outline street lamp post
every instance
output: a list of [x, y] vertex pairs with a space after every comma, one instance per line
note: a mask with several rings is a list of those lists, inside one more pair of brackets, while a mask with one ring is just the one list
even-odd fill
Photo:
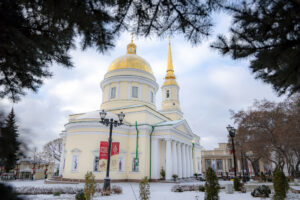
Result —
[[231, 136], [232, 146], [233, 155], [234, 163], [234, 175], [236, 178], [236, 158], [235, 153], [234, 138], [236, 133], [236, 129], [233, 127], [229, 125], [226, 127], [229, 133], [230, 138]]
[[110, 166], [111, 148], [112, 142], [112, 133], [113, 127], [115, 127], [119, 126], [123, 124], [123, 120], [125, 116], [126, 115], [122, 112], [119, 114], [118, 115], [119, 121], [112, 119], [114, 118], [109, 119], [105, 118], [105, 117], [107, 113], [103, 110], [100, 113], [100, 115], [101, 121], [99, 122], [105, 125], [110, 127], [109, 137], [108, 142], [108, 155], [107, 162], [106, 177], [104, 180], [103, 192], [104, 191], [110, 190], [110, 180], [109, 176]]

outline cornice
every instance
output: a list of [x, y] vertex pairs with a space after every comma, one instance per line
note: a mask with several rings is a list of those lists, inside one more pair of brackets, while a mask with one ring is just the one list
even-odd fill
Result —
[[136, 75], [115, 75], [117, 76], [108, 77], [103, 80], [100, 85], [102, 90], [104, 89], [104, 86], [111, 83], [124, 81], [125, 82], [137, 82], [147, 84], [151, 86], [155, 89], [155, 94], [160, 86], [156, 83], [157, 82], [148, 78]]

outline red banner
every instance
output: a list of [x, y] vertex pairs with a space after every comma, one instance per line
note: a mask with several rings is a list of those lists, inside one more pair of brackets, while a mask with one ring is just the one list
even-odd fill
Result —
[[107, 159], [108, 157], [108, 142], [102, 141], [100, 143], [100, 151], [99, 160], [103, 159]]
[[114, 155], [118, 155], [119, 153], [119, 142], [112, 142], [111, 155], [113, 156]]
[[[107, 159], [108, 157], [108, 142], [104, 141], [101, 141], [100, 144], [100, 151], [99, 160], [103, 159]], [[119, 153], [119, 142], [112, 142], [111, 152], [111, 156], [116, 155], [120, 154]]]

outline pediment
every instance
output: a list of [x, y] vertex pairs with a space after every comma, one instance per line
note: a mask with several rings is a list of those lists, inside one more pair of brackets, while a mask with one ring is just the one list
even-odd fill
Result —
[[174, 128], [178, 131], [180, 131], [180, 132], [188, 135], [193, 136], [193, 133], [191, 129], [186, 121], [187, 120], [183, 120], [183, 121], [177, 124], [176, 124]]

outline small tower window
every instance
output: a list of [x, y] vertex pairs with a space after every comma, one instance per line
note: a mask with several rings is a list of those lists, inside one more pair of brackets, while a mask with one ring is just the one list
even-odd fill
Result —
[[154, 95], [152, 91], [150, 93], [150, 102], [153, 103], [154, 101]]
[[114, 99], [116, 96], [116, 87], [112, 87], [110, 93], [110, 99]]
[[132, 48], [130, 48], [130, 52], [132, 52]]
[[138, 87], [134, 86], [132, 88], [132, 97], [137, 98], [138, 98]]
[[170, 96], [170, 91], [168, 89], [166, 92], [166, 98], [169, 98]]

